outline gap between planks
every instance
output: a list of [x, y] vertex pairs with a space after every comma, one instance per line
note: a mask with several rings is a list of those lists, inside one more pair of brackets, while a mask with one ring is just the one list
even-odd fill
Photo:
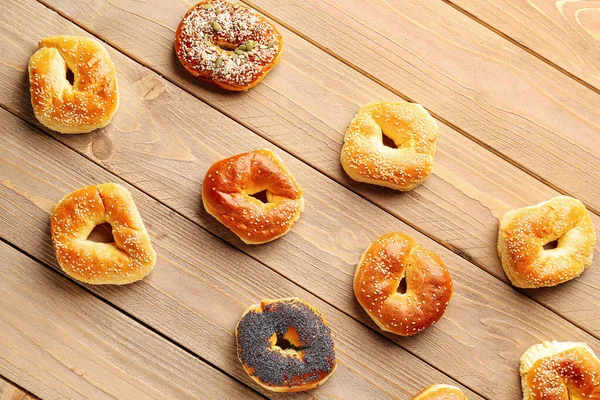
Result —
[[[249, 6], [255, 9], [272, 20], [283, 26], [304, 40], [356, 71], [393, 93], [407, 101], [414, 102], [413, 99], [387, 84], [361, 68], [324, 46], [309, 37], [285, 22], [252, 3], [250, 0], [240, 0]], [[547, 186], [564, 195], [571, 196], [568, 192], [545, 179], [527, 168], [511, 158], [503, 154], [486, 143], [470, 134], [463, 129], [436, 113], [424, 106], [432, 116], [483, 148], [519, 169]], [[582, 84], [596, 93], [600, 94], [600, 90], [596, 89], [570, 73], [534, 52], [530, 50], [528, 52]], [[595, 214], [600, 216], [600, 211], [588, 204], [585, 204], [587, 208]], [[495, 33], [508, 40], [504, 35], [489, 27], [484, 23], [480, 23], [484, 26], [487, 27]], [[452, 7], [457, 9], [457, 11], [462, 12], [462, 8]], [[444, 0], [440, 0], [446, 3], [453, 6]], [[472, 18], [477, 22], [477, 18]]]
[[[122, 178], [102, 165], [97, 163], [86, 155], [60, 141], [45, 130], [22, 118], [3, 104], [0, 107], [25, 123], [66, 148], [102, 169], [108, 174], [122, 180], [138, 190], [145, 195], [201, 229], [234, 250], [241, 252], [269, 270], [285, 279], [293, 285], [298, 287], [319, 299], [341, 313], [365, 327], [393, 345], [401, 348], [409, 354], [441, 374], [450, 378], [474, 393], [487, 400], [491, 400], [469, 385], [443, 371], [438, 367], [430, 363], [408, 349], [395, 342], [386, 336], [382, 332], [371, 327], [364, 322], [356, 318], [337, 306], [300, 284], [295, 282], [284, 274], [274, 269], [256, 257], [234, 246], [219, 236], [170, 206], [166, 204], [129, 181]], [[73, 282], [102, 301], [176, 346], [204, 362], [208, 365], [246, 386], [246, 384], [210, 362], [206, 360], [168, 336], [142, 321], [123, 309], [91, 291], [86, 287], [56, 270], [43, 261], [21, 249], [14, 244], [0, 237], [0, 241], [5, 243], [16, 250]], [[264, 396], [251, 387], [249, 388], [263, 396]], [[578, 325], [572, 324], [580, 329]], [[585, 333], [590, 333], [582, 329]]]
[[[158, 70], [134, 56], [109, 40], [105, 40], [102, 36], [71, 18], [48, 4], [43, 0], [36, 0], [41, 4], [90, 34], [100, 39], [130, 59], [155, 73], [208, 106], [226, 116], [288, 154], [292, 156], [353, 193], [371, 203], [386, 213], [446, 248], [508, 286], [526, 296], [531, 300], [596, 338], [600, 339], [600, 334], [596, 334], [555, 309], [543, 303], [538, 299], [528, 296], [526, 291], [520, 290], [513, 287], [506, 282], [487, 271], [481, 264], [436, 236], [424, 230], [411, 222], [393, 214], [386, 209], [368, 199], [362, 194], [356, 190], [347, 186], [326, 174], [323, 170], [304, 160], [293, 152], [283, 148], [272, 139], [253, 128], [226, 111], [204, 100], [192, 91], [167, 75], [161, 74]], [[398, 91], [314, 41], [247, 0], [240, 0], [291, 31], [299, 37], [350, 67], [386, 89], [408, 101], [413, 101]], [[519, 164], [515, 161], [499, 153], [494, 149], [432, 112], [434, 117], [495, 155], [511, 164], [549, 187], [562, 194], [569, 195], [569, 193], [557, 187]], [[111, 171], [78, 150], [61, 142], [64, 145], [104, 169], [111, 174], [124, 180], [142, 192], [193, 223], [200, 226], [197, 222], [190, 219], [178, 211], [167, 205], [136, 185], [122, 178], [117, 174]], [[293, 283], [324, 301], [345, 314], [351, 316], [335, 305], [330, 303], [306, 288], [293, 281], [288, 277], [267, 266], [267, 267]], [[586, 204], [590, 211], [600, 216], [600, 212]], [[4, 105], [0, 104], [5, 109], [20, 118], [18, 114]], [[245, 251], [239, 250], [264, 265], [264, 263]]]
[[39, 398], [28, 391], [19, 385], [2, 375], [0, 375], [0, 399], [13, 400], [39, 400]]
[[[218, 371], [222, 374], [240, 383], [258, 395], [264, 398], [268, 398], [249, 385], [207, 360], [197, 354], [150, 325], [139, 319], [130, 313], [96, 293], [92, 291], [87, 287], [81, 283], [59, 271], [33, 255], [28, 253], [11, 242], [0, 236], [0, 243], [3, 243], [41, 265], [55, 274], [69, 281], [84, 291], [108, 306], [121, 313], [136, 323], [190, 355], [204, 363], [208, 366]], [[9, 380], [0, 375], [0, 378]], [[9, 381], [9, 382], [15, 386], [17, 385]], [[21, 390], [26, 390], [21, 388]]]
[[[270, 138], [244, 122], [225, 110], [202, 99], [196, 94], [167, 75], [163, 74], [152, 66], [136, 57], [116, 44], [83, 25], [49, 4], [42, 0], [36, 0], [41, 4], [90, 34], [98, 38], [137, 63], [147, 68], [217, 111], [225, 115], [287, 153], [292, 155], [319, 172], [327, 176], [325, 172], [314, 165], [300, 158], [297, 154], [282, 148]], [[286, 28], [302, 39], [371, 80], [377, 84], [407, 101], [414, 103], [413, 99], [399, 91], [317, 42], [288, 24], [247, 0], [239, 0]], [[540, 182], [563, 195], [571, 196], [569, 192], [548, 181], [511, 158], [503, 154], [497, 150], [441, 116], [425, 107], [432, 116], [486, 150], [519, 169]], [[445, 243], [440, 239], [423, 231], [400, 217], [396, 217], [407, 224], [450, 250], [454, 251], [453, 247]], [[550, 65], [579, 81], [579, 79], [548, 61]], [[600, 211], [588, 204], [584, 205], [595, 214], [600, 216]], [[339, 182], [338, 183], [364, 198], [365, 197]], [[457, 254], [470, 261], [458, 252]], [[600, 90], [593, 90], [599, 94]], [[533, 55], [537, 54], [531, 51]]]
[[600, 94], [600, 89], [589, 83], [583, 79], [570, 72], [566, 69], [537, 52], [496, 28], [450, 0], [440, 0], [443, 2], [481, 25], [508, 41], [554, 68], [578, 83], [595, 92]]

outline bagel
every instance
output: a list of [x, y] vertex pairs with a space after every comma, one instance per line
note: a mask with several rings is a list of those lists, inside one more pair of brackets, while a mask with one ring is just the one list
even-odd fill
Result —
[[[206, 173], [202, 189], [202, 197], [205, 210], [228, 228], [247, 244], [259, 244], [271, 241], [285, 235], [300, 217], [303, 210], [304, 201], [302, 195], [302, 190], [291, 173], [286, 168], [279, 157], [269, 150], [263, 149], [237, 155], [214, 163]], [[266, 190], [266, 203], [251, 196]]]
[[[39, 43], [39, 50], [31, 57], [28, 67], [32, 107], [37, 120], [51, 130], [67, 134], [87, 133], [107, 125], [111, 120], [118, 109], [119, 99], [115, 68], [108, 53], [100, 43], [91, 38], [72, 36], [55, 36], [42, 39]], [[72, 85], [66, 77], [69, 69], [73, 74], [74, 80]]]
[[[137, 281], [148, 275], [155, 265], [156, 256], [147, 232], [129, 191], [118, 184], [109, 183], [85, 187], [69, 194], [59, 201], [53, 209], [50, 218], [51, 233], [58, 263], [65, 273], [76, 280], [92, 284], [125, 284]], [[101, 243], [86, 240], [95, 227], [106, 222], [112, 225], [113, 243]]]
[[[389, 233], [375, 240], [363, 254], [358, 264], [354, 279], [354, 292], [358, 301], [373, 320], [382, 330], [405, 336], [413, 335], [427, 328], [439, 320], [444, 313], [453, 293], [452, 281], [446, 267], [436, 254], [417, 244], [415, 240], [402, 233]], [[406, 284], [406, 293], [402, 294], [397, 292], [402, 279]]]
[[[236, 328], [236, 337], [238, 357], [246, 373], [256, 382], [266, 389], [277, 392], [295, 392], [313, 389], [321, 385], [331, 376], [337, 365], [335, 349], [330, 330], [324, 317], [316, 308], [296, 297], [276, 300], [265, 300], [248, 308], [241, 317]], [[282, 339], [288, 340], [289, 346], [282, 347]]]
[[546, 342], [532, 346], [523, 354], [520, 360], [520, 370], [523, 395], [523, 400], [533, 400], [537, 399], [552, 400], [581, 399], [600, 400], [600, 362], [590, 347], [586, 343], [554, 342]]
[[[395, 101], [397, 102], [376, 102], [365, 105], [355, 116], [346, 131], [340, 159], [343, 168], [352, 180], [383, 186], [402, 191], [408, 191], [421, 184], [432, 172], [438, 129], [437, 123], [421, 105], [412, 103]], [[391, 148], [384, 145], [383, 134], [392, 139], [397, 148]]]
[[[591, 217], [582, 202], [567, 196], [559, 196], [550, 200], [531, 206], [507, 212], [500, 218], [497, 250], [504, 272], [514, 286], [522, 288], [535, 288], [553, 286], [577, 277], [583, 273], [591, 264], [595, 245], [595, 233]], [[544, 249], [545, 245], [557, 240], [557, 247], [553, 249]]]
[[414, 397], [413, 400], [468, 400], [465, 394], [458, 388], [454, 386], [450, 385], [440, 384], [436, 384], [428, 387]]
[[240, 3], [233, 4], [223, 0], [204, 0], [194, 6], [185, 14], [176, 31], [175, 50], [178, 58], [187, 71], [202, 80], [228, 90], [236, 91], [247, 90], [257, 85], [279, 61], [282, 53], [283, 39], [275, 26], [253, 10]]

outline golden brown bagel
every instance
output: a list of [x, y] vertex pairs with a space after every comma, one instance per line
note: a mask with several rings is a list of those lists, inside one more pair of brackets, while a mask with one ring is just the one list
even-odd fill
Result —
[[[421, 105], [412, 103], [395, 101], [397, 102], [378, 102], [365, 105], [357, 114], [350, 124], [345, 134], [341, 155], [341, 164], [348, 175], [354, 180], [383, 186], [402, 191], [411, 190], [423, 182], [432, 172], [438, 130], [437, 123]], [[397, 148], [391, 148], [383, 145], [383, 133], [393, 140]]]
[[240, 3], [232, 3], [222, 0], [204, 0], [194, 6], [185, 14], [176, 31], [175, 48], [177, 56], [184, 67], [196, 77], [225, 89], [235, 91], [247, 90], [257, 85], [280, 60], [283, 43], [283, 39], [275, 26], [253, 10]]
[[[36, 117], [43, 125], [55, 131], [68, 134], [85, 133], [106, 126], [117, 111], [119, 100], [115, 68], [108, 53], [100, 43], [91, 38], [71, 36], [55, 36], [42, 39], [39, 43], [39, 49], [29, 60], [29, 75], [32, 106]], [[72, 85], [67, 78], [67, 70], [71, 70], [75, 79]]]
[[414, 397], [413, 400], [468, 400], [465, 394], [458, 388], [454, 386], [450, 385], [440, 384], [436, 384], [428, 387]]
[[[497, 251], [504, 271], [513, 285], [523, 288], [533, 288], [553, 286], [577, 277], [591, 265], [595, 243], [595, 232], [591, 218], [585, 207], [579, 200], [566, 196], [558, 196], [548, 201], [508, 212], [500, 219]], [[544, 245], [557, 240], [557, 247], [553, 249], [544, 249]]]
[[[246, 373], [257, 383], [269, 390], [277, 392], [295, 392], [313, 389], [321, 385], [331, 376], [337, 365], [335, 348], [327, 322], [322, 314], [313, 306], [297, 298], [286, 298], [274, 300], [265, 300], [248, 308], [241, 317], [236, 327], [236, 339], [239, 359]], [[290, 345], [283, 348], [283, 339], [287, 340]]]
[[[453, 290], [452, 280], [445, 266], [437, 255], [421, 246], [413, 239], [403, 233], [389, 233], [375, 240], [363, 254], [358, 264], [354, 280], [354, 290], [357, 300], [373, 320], [382, 330], [405, 336], [414, 335], [430, 326], [442, 317], [451, 298]], [[397, 289], [404, 278], [406, 283], [406, 294], [397, 293]]]
[[[203, 204], [207, 212], [213, 216], [248, 244], [259, 244], [271, 241], [280, 237], [287, 233], [299, 218], [303, 210], [302, 190], [291, 173], [286, 168], [279, 157], [269, 150], [263, 149], [237, 155], [217, 162], [212, 165], [205, 176], [202, 191]], [[250, 196], [266, 190], [267, 204]]]
[[[93, 284], [125, 284], [137, 281], [147, 276], [154, 267], [156, 257], [147, 232], [129, 191], [118, 184], [108, 183], [81, 188], [64, 197], [53, 209], [50, 220], [51, 232], [58, 262], [66, 274], [82, 282]], [[114, 243], [100, 243], [87, 240], [88, 236], [96, 226], [105, 222], [111, 224]]]
[[523, 394], [523, 400], [534, 400], [538, 399], [551, 400], [577, 400], [581, 399], [600, 400], [600, 362], [588, 345], [584, 343], [560, 342], [552, 341], [532, 346], [522, 355], [520, 369]]

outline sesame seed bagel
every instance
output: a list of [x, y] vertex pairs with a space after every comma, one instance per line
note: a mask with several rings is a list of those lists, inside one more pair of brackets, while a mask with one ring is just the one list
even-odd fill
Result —
[[[207, 172], [203, 182], [202, 197], [205, 210], [248, 244], [259, 244], [271, 241], [280, 237], [287, 233], [302, 214], [304, 202], [301, 188], [279, 157], [269, 150], [263, 149], [237, 155], [214, 163]], [[266, 203], [251, 196], [266, 190]]]
[[[53, 209], [50, 219], [51, 232], [58, 263], [66, 274], [82, 282], [93, 284], [125, 284], [137, 281], [147, 276], [154, 267], [156, 257], [147, 232], [129, 191], [118, 184], [108, 183], [78, 189], [64, 197]], [[110, 243], [93, 242], [87, 239], [94, 227], [106, 222], [111, 225], [114, 242]]]
[[436, 384], [428, 387], [414, 397], [413, 400], [467, 400], [466, 395], [458, 388], [454, 386], [450, 385], [440, 384]]
[[[110, 122], [117, 110], [119, 103], [119, 98], [115, 68], [108, 53], [100, 43], [91, 38], [71, 36], [54, 36], [40, 40], [39, 49], [31, 58], [28, 65], [32, 107], [36, 117], [43, 125], [57, 132], [68, 134], [86, 133], [105, 126]], [[67, 78], [68, 69], [73, 73], [73, 85]]]
[[[378, 102], [367, 104], [360, 110], [347, 128], [341, 153], [341, 165], [352, 180], [383, 186], [402, 191], [408, 191], [421, 184], [432, 172], [438, 129], [437, 123], [421, 105], [397, 101], [395, 102]], [[392, 139], [397, 148], [386, 147], [383, 142], [383, 134]]]
[[177, 56], [184, 67], [191, 73], [202, 80], [216, 85], [224, 89], [235, 91], [247, 90], [257, 85], [279, 61], [282, 52], [283, 40], [275, 26], [253, 10], [240, 3], [230, 3], [224, 0], [204, 0], [192, 7], [184, 16], [176, 31], [175, 48]]
[[[553, 286], [578, 277], [591, 265], [596, 238], [592, 220], [584, 205], [579, 200], [566, 196], [559, 196], [550, 200], [531, 206], [507, 212], [500, 218], [497, 250], [503, 269], [513, 285], [522, 288], [535, 288]], [[556, 241], [557, 247], [545, 250], [544, 245]]]
[[[337, 365], [334, 345], [328, 325], [324, 317], [316, 308], [296, 297], [276, 300], [265, 300], [248, 308], [239, 320], [236, 329], [236, 336], [238, 356], [247, 374], [257, 383], [269, 390], [277, 392], [295, 392], [313, 389], [321, 385], [331, 376]], [[285, 346], [282, 340], [288, 341]]]
[[[376, 239], [363, 254], [358, 264], [354, 279], [354, 290], [357, 300], [373, 320], [382, 330], [405, 336], [413, 335], [427, 328], [439, 320], [444, 313], [453, 293], [453, 286], [449, 273], [443, 263], [437, 255], [421, 246], [413, 238], [401, 233], [389, 233]], [[397, 291], [402, 280], [406, 282], [406, 292], [402, 294]]]
[[600, 400], [600, 362], [590, 347], [586, 343], [554, 342], [546, 342], [532, 346], [523, 354], [520, 360], [520, 370], [523, 395], [523, 400], [533, 400], [537, 399], [552, 400], [581, 399]]

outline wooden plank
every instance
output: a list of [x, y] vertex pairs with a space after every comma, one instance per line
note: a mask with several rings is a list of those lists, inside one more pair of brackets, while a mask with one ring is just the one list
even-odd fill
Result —
[[[131, 75], [129, 88], [124, 87], [124, 79], [120, 79], [122, 92], [128, 93], [126, 110], [135, 110], [136, 122], [141, 125], [124, 134], [112, 129], [116, 122], [97, 136], [70, 138], [58, 137], [92, 155], [110, 141], [111, 153], [103, 161], [108, 168], [118, 171], [176, 209], [218, 233], [288, 277], [308, 288], [355, 317], [364, 319], [364, 315], [357, 308], [351, 291], [340, 291], [339, 288], [349, 287], [357, 256], [381, 230], [405, 229], [418, 238], [422, 238], [369, 204], [345, 192], [339, 193], [339, 187], [324, 179], [296, 160], [286, 156], [286, 160], [307, 190], [308, 204], [316, 204], [289, 236], [268, 246], [256, 248], [242, 247], [217, 224], [198, 209], [199, 183], [208, 165], [222, 156], [256, 147], [265, 147], [266, 143], [252, 137], [251, 133], [195, 103], [171, 85], [159, 80], [152, 73], [148, 79], [142, 70], [137, 70], [124, 61], [117, 61]], [[461, 299], [463, 309], [477, 308], [473, 304], [489, 302], [487, 297], [506, 296], [518, 303], [522, 297], [503, 286], [488, 282], [489, 278], [472, 271], [473, 266], [446, 252], [442, 254], [459, 277], [474, 275], [482, 282], [481, 286], [492, 288], [479, 300]], [[451, 356], [440, 359], [439, 354], [408, 340], [403, 345], [428, 360], [443, 362], [443, 369], [454, 373], [456, 364], [466, 369], [459, 351], [455, 353], [451, 345], [446, 346]], [[139, 88], [133, 83], [144, 78], [164, 85], [163, 95], [151, 101], [140, 101]], [[483, 342], [495, 342], [497, 333], [479, 325], [474, 319], [468, 327]], [[470, 381], [488, 381], [481, 370], [472, 376], [470, 370], [458, 374], [469, 376]], [[303, 265], [308, 265], [318, 274], [306, 276]], [[469, 293], [472, 283], [464, 277], [461, 284]], [[189, 125], [184, 121], [202, 119], [202, 126]], [[516, 306], [512, 313], [520, 321], [522, 309]], [[500, 301], [494, 311], [503, 314], [505, 306]], [[504, 371], [507, 377], [513, 378], [512, 366]], [[332, 216], [343, 214], [347, 219], [333, 220]], [[149, 132], [154, 144], [143, 139]], [[593, 308], [586, 309], [582, 312], [593, 315]], [[431, 247], [436, 248], [423, 238], [421, 242]], [[114, 54], [115, 60], [122, 60], [118, 54]], [[518, 349], [513, 354], [518, 359]], [[160, 164], [154, 158], [160, 156]], [[147, 114], [142, 112], [149, 106]], [[518, 383], [512, 389], [518, 390]], [[221, 138], [215, 138], [217, 132]], [[100, 143], [94, 146], [97, 139]]]
[[22, 390], [6, 380], [2, 377], [0, 377], [0, 400], [36, 400], [38, 398]]
[[[434, 176], [418, 189], [402, 195], [373, 186], [353, 184], [345, 180], [337, 159], [345, 126], [362, 102], [393, 95], [368, 79], [287, 32], [286, 37], [286, 57], [265, 83], [245, 94], [226, 95], [183, 80], [188, 76], [172, 72], [181, 84], [212, 104], [226, 108], [228, 112], [246, 115], [243, 122], [256, 123], [259, 130], [281, 129], [269, 138], [294, 150], [303, 158], [403, 220], [500, 278], [506, 280], [496, 255], [497, 218], [508, 210], [548, 199], [558, 193], [443, 125]], [[190, 218], [239, 246], [238, 242], [198, 208], [201, 181], [208, 166], [218, 158], [253, 148], [265, 147], [269, 143], [252, 138], [252, 134], [213, 112], [156, 75], [135, 65], [118, 53], [111, 52], [119, 67], [119, 83], [125, 97], [121, 110], [109, 128], [91, 135], [57, 137]], [[275, 254], [245, 245], [242, 249], [311, 288], [314, 292], [356, 316], [353, 296], [330, 289], [342, 287], [337, 281], [346, 282], [352, 274], [356, 257], [368, 244], [367, 238], [383, 231], [400, 229], [386, 214], [359, 200], [350, 200], [347, 194], [338, 194], [339, 186], [321, 183], [323, 178], [306, 171], [307, 194], [314, 204], [331, 203], [333, 207], [319, 207], [304, 216], [294, 233], [303, 238], [300, 245], [286, 237], [278, 241]], [[39, 23], [31, 27], [29, 13], [12, 2], [6, 13], [5, 32], [11, 32], [0, 53], [7, 56], [0, 77], [8, 86], [23, 79], [19, 66], [26, 64], [27, 60], [37, 38], [51, 33], [59, 26], [63, 32], [82, 32], [41, 6], [34, 7], [35, 13], [51, 23], [52, 28]], [[579, 279], [555, 289], [526, 292], [533, 298], [597, 336], [600, 332], [600, 322], [595, 316], [600, 303], [600, 271], [594, 266]], [[88, 14], [101, 16], [119, 44], [130, 45], [118, 38], [133, 30], [138, 40], [149, 32], [164, 32], [169, 30], [153, 20], [169, 13], [134, 15], [145, 10], [161, 10], [160, 5], [139, 8], [124, 1], [134, 22], [128, 31], [118, 27], [128, 14], [108, 3]], [[32, 120], [26, 83], [8, 92], [1, 100], [22, 117]], [[165, 71], [177, 64], [166, 44], [162, 46], [143, 46], [149, 51], [159, 48], [150, 58], [164, 61]], [[313, 282], [296, 265], [316, 265], [322, 272], [322, 281]], [[307, 109], [330, 127], [301, 123], [299, 118]], [[144, 42], [162, 42], [159, 36], [145, 36]], [[289, 120], [298, 125], [295, 130], [279, 123]], [[354, 248], [347, 243], [357, 237], [362, 239]], [[340, 212], [354, 222], [335, 219]], [[373, 232], [371, 220], [376, 222], [382, 228]], [[596, 226], [600, 228], [600, 218], [593, 216]], [[284, 108], [298, 116], [291, 118]], [[327, 271], [339, 271], [332, 278]], [[352, 86], [346, 85], [344, 78], [352, 82]], [[300, 87], [288, 82], [302, 82]], [[201, 120], [201, 125], [187, 122]], [[258, 110], [256, 103], [267, 107]], [[597, 253], [595, 266], [600, 259]]]
[[[361, 105], [374, 99], [397, 98], [394, 94], [310, 45], [292, 33], [283, 29], [286, 39], [286, 57], [262, 85], [243, 95], [232, 95], [212, 90], [193, 81], [172, 56], [172, 35], [179, 18], [176, 12], [167, 11], [162, 2], [142, 3], [125, 0], [116, 5], [112, 2], [88, 3], [84, 1], [63, 11], [134, 57], [150, 64], [170, 79], [218, 109], [240, 121], [271, 141], [366, 198], [502, 279], [505, 279], [497, 258], [494, 246], [489, 245], [496, 240], [497, 218], [507, 210], [543, 201], [559, 193], [482, 148], [442, 123], [434, 175], [422, 186], [407, 194], [401, 195], [375, 187], [351, 182], [339, 166], [339, 153], [345, 128]], [[170, 101], [162, 94], [171, 85], [135, 74], [130, 78], [133, 90], [150, 93], [154, 104]], [[23, 116], [30, 115], [28, 93], [17, 93], [7, 102]], [[88, 141], [69, 143], [99, 160], [114, 165], [114, 155], [101, 153], [95, 157]], [[32, 45], [21, 39], [20, 32], [32, 29], [25, 24], [12, 39], [5, 54], [18, 54], [11, 43], [19, 43], [20, 49]], [[148, 129], [135, 127], [145, 123], [120, 114], [116, 118], [124, 118], [124, 129]], [[7, 59], [6, 65], [19, 65], [24, 62], [19, 55]], [[187, 4], [173, 4], [168, 6], [184, 14]], [[18, 79], [19, 71], [6, 70], [8, 80]], [[153, 107], [148, 101], [142, 101], [134, 107]], [[125, 19], [133, 21], [126, 28], [120, 23]], [[113, 137], [110, 143], [115, 143], [119, 138]]]
[[568, 72], [598, 89], [600, 89], [600, 14], [600, 3], [596, 1], [558, 1], [534, 0], [525, 1], [513, 0], [445, 0], [477, 20], [506, 36], [520, 45], [541, 56]]
[[[253, 247], [241, 245], [221, 226], [203, 212], [199, 202], [200, 181], [209, 165], [223, 156], [252, 148], [272, 146], [147, 71], [136, 66], [116, 52], [111, 52], [119, 67], [123, 105], [120, 114], [136, 120], [115, 121], [109, 128], [91, 135], [57, 138], [92, 155], [108, 148], [103, 164], [197, 222], [230, 241], [281, 274], [288, 277], [352, 316], [373, 326], [355, 302], [351, 287], [352, 275], [359, 255], [375, 237], [384, 232], [399, 229], [407, 232], [428, 247], [441, 254], [453, 272], [457, 292], [447, 317], [432, 330], [409, 340], [392, 339], [442, 370], [465, 379], [466, 384], [496, 398], [514, 398], [520, 391], [518, 378], [513, 371], [525, 344], [538, 342], [541, 337], [566, 337], [581, 336], [590, 341], [594, 339], [442, 247], [432, 242], [371, 204], [340, 187], [289, 155], [283, 154], [284, 159], [306, 190], [307, 210], [300, 222], [289, 235], [265, 246]], [[164, 85], [161, 95], [151, 101], [142, 101], [136, 81], [145, 80]], [[36, 10], [47, 21], [58, 24], [49, 13]], [[509, 335], [507, 330], [524, 324], [523, 330]], [[488, 371], [494, 371], [500, 380], [490, 382]], [[79, 32], [68, 25], [62, 31]], [[191, 228], [177, 228], [183, 232], [196, 232]], [[29, 35], [27, 26], [20, 35]], [[224, 265], [231, 265], [227, 255]], [[197, 251], [197, 243], [189, 246]], [[201, 119], [201, 124], [189, 123]], [[474, 316], [465, 321], [464, 315]], [[540, 334], [539, 326], [547, 331]], [[490, 357], [481, 360], [480, 354]]]
[[[247, 2], [266, 12], [373, 77], [408, 98], [422, 104], [437, 116], [455, 126], [467, 135], [563, 191], [570, 193], [600, 212], [600, 136], [597, 131], [600, 121], [600, 95], [575, 81], [546, 63], [513, 44], [441, 1], [372, 0], [365, 6], [364, 0], [253, 0]], [[50, 0], [52, 4], [66, 3], [68, 0]]]
[[[313, 304], [323, 312], [331, 325], [339, 358], [339, 365], [333, 377], [323, 386], [315, 391], [298, 394], [299, 399], [319, 395], [337, 398], [408, 398], [430, 383], [453, 381], [374, 331], [356, 321], [249, 257], [236, 250], [202, 228], [168, 209], [156, 201], [127, 185], [131, 191], [149, 232], [158, 257], [157, 265], [149, 277], [138, 283], [120, 287], [89, 287], [92, 291], [233, 376], [256, 387], [241, 368], [235, 351], [234, 332], [237, 321], [247, 306], [266, 298], [298, 296]], [[74, 189], [88, 184], [112, 181], [125, 183], [44, 134], [34, 130], [23, 121], [1, 110], [0, 117], [5, 122], [0, 129], [0, 236], [44, 262], [57, 268], [48, 229], [48, 215], [53, 203]], [[583, 332], [573, 331], [570, 326], [547, 312], [549, 318], [558, 320], [557, 328], [587, 338]], [[260, 390], [269, 397], [284, 397], [272, 393]], [[481, 398], [470, 391], [470, 397]]]
[[[76, 398], [88, 399], [213, 398], [257, 399], [262, 397], [248, 388], [172, 344], [103, 302], [81, 288], [0, 241], [0, 256], [4, 260], [0, 272], [0, 369], [5, 376], [43, 399]], [[34, 399], [22, 391], [0, 381], [0, 399]]]

